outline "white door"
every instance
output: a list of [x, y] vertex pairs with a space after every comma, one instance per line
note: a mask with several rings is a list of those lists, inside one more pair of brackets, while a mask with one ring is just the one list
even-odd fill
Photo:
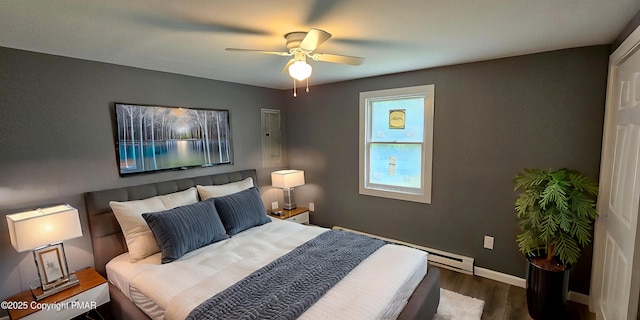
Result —
[[591, 289], [591, 310], [597, 314], [597, 319], [615, 320], [638, 319], [638, 299], [640, 291], [640, 246], [636, 245], [639, 239], [638, 224], [638, 213], [640, 201], [640, 27], [629, 36], [629, 37], [610, 57], [609, 76], [605, 117], [598, 209], [600, 216], [597, 221], [594, 242], [594, 256]]

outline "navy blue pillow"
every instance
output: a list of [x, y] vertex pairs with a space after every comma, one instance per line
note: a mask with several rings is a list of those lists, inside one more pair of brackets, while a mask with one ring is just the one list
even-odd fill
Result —
[[162, 252], [162, 263], [169, 263], [179, 258], [186, 253], [214, 242], [229, 238], [218, 214], [214, 203], [214, 199], [210, 199], [193, 204], [179, 207], [164, 211], [151, 213], [145, 213], [142, 215], [151, 229]]
[[251, 227], [262, 225], [271, 221], [267, 216], [265, 208], [257, 188], [253, 187], [230, 195], [214, 198], [216, 208], [228, 235], [232, 236]]

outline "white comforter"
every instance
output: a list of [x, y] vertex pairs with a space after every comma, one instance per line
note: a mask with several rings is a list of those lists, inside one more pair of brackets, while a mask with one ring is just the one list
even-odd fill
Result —
[[[132, 264], [126, 253], [113, 259], [106, 265], [108, 279], [153, 319], [184, 319], [191, 310], [207, 299], [265, 265], [326, 230], [322, 228], [305, 226], [276, 219], [271, 223], [249, 229], [229, 239], [196, 250], [169, 264], [160, 264], [160, 253]], [[395, 319], [404, 307], [409, 297], [427, 272], [427, 253], [411, 248], [393, 245], [385, 245], [360, 264], [300, 317], [303, 319]]]

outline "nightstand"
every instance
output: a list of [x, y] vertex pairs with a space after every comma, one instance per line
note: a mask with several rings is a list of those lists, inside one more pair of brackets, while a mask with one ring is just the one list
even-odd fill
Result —
[[31, 291], [27, 291], [8, 298], [2, 302], [2, 306], [8, 310], [10, 318], [14, 320], [19, 319], [31, 320], [38, 319], [69, 319], [86, 313], [108, 303], [110, 299], [108, 285], [107, 281], [94, 269], [90, 267], [85, 269], [80, 270], [75, 273], [79, 281], [78, 285], [43, 299], [36, 302]]
[[[298, 207], [291, 210], [284, 210], [283, 208], [279, 208], [274, 210], [269, 210], [269, 216], [283, 220], [295, 222], [302, 224], [309, 224], [309, 209], [305, 207]], [[284, 215], [280, 216], [272, 214], [272, 213], [277, 211], [283, 211]]]

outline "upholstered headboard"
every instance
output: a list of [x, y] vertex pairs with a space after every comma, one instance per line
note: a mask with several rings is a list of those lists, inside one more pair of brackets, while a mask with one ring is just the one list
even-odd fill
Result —
[[256, 169], [233, 172], [179, 179], [155, 183], [85, 193], [85, 199], [89, 222], [94, 254], [95, 268], [99, 273], [106, 277], [105, 265], [113, 258], [127, 251], [127, 246], [121, 229], [109, 205], [109, 201], [124, 201], [139, 200], [155, 196], [167, 194], [188, 189], [197, 185], [220, 185], [240, 181], [249, 177], [253, 178], [254, 184], [257, 188], [257, 182]]

